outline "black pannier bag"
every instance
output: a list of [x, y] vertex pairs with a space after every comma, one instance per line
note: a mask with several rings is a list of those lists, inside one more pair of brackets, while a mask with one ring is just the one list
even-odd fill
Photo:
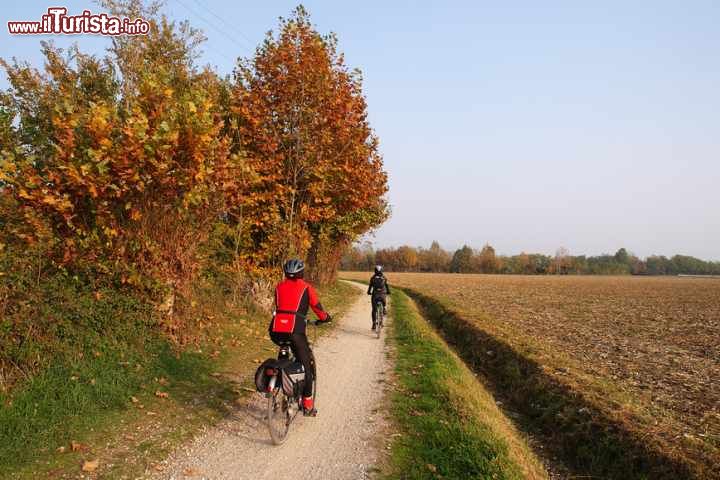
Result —
[[267, 388], [270, 377], [265, 373], [267, 369], [272, 368], [277, 368], [276, 365], [279, 361], [273, 358], [269, 358], [264, 361], [257, 369], [255, 375], [255, 383], [257, 391], [263, 393], [267, 392]]
[[283, 384], [277, 383], [277, 387], [282, 386], [286, 395], [291, 396], [295, 395], [297, 382], [304, 380], [304, 369], [299, 362], [292, 363], [289, 359], [280, 359], [268, 358], [257, 369], [255, 375], [255, 383], [257, 391], [263, 393], [267, 393], [267, 389], [271, 376], [267, 375], [266, 370], [271, 369], [279, 370], [281, 372], [278, 381]]

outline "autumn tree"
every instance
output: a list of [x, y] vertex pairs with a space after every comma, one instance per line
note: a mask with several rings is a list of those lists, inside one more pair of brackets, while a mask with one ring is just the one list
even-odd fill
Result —
[[363, 263], [363, 254], [359, 248], [353, 246], [348, 248], [341, 258], [340, 269], [348, 271], [357, 270], [364, 270], [361, 266]]
[[477, 258], [479, 269], [482, 273], [497, 273], [500, 266], [500, 262], [496, 255], [494, 248], [488, 244], [486, 244], [479, 253]]
[[474, 252], [469, 246], [465, 245], [454, 252], [450, 265], [450, 272], [457, 273], [469, 273], [474, 271], [473, 262]]
[[625, 248], [621, 248], [615, 253], [614, 257], [616, 262], [620, 264], [630, 264], [630, 255]]
[[397, 250], [393, 248], [387, 248], [383, 249], [378, 249], [375, 253], [375, 260], [376, 264], [382, 265], [385, 270], [390, 271], [394, 271], [398, 270], [399, 262], [397, 252]]
[[437, 241], [433, 241], [429, 249], [421, 249], [419, 253], [419, 266], [421, 270], [431, 272], [439, 272], [448, 271], [451, 259], [451, 255], [441, 247]]
[[396, 256], [397, 254], [397, 262], [396, 271], [416, 271], [418, 267], [418, 254], [416, 249], [412, 247], [408, 246], [402, 246], [397, 249]]
[[534, 273], [531, 268], [531, 264], [529, 255], [523, 252], [517, 256], [517, 260], [516, 264], [518, 268], [517, 272], [512, 273], [518, 273], [527, 274]]
[[378, 149], [378, 140], [368, 123], [360, 72], [349, 70], [337, 48], [337, 38], [333, 35], [322, 36], [314, 28], [304, 7], [298, 7], [289, 19], [281, 19], [278, 36], [269, 33], [252, 60], [240, 62], [236, 71], [232, 94], [232, 124], [235, 129], [235, 149], [245, 154], [248, 169], [237, 199], [229, 209], [229, 216], [241, 232], [239, 236], [247, 247], [239, 254], [250, 268], [274, 267], [289, 255], [307, 256], [323, 281], [333, 274], [344, 248], [361, 234], [381, 224], [389, 212], [383, 196], [387, 189], [386, 177]]
[[377, 264], [376, 259], [376, 255], [373, 246], [369, 242], [365, 242], [360, 249], [362, 260], [359, 266], [363, 269], [372, 270]]
[[115, 38], [107, 55], [101, 58], [81, 53], [76, 46], [65, 52], [48, 43], [41, 44], [46, 63], [43, 73], [24, 63], [1, 61], [10, 81], [10, 89], [0, 98], [0, 137], [12, 140], [0, 148], [0, 181], [4, 184], [3, 191], [13, 199], [24, 222], [11, 233], [29, 244], [47, 241], [46, 234], [59, 241], [51, 256], [58, 266], [88, 269], [101, 274], [117, 274], [123, 281], [141, 283], [148, 277], [175, 286], [185, 285], [197, 269], [196, 248], [206, 236], [222, 207], [222, 190], [233, 180], [228, 160], [228, 143], [222, 133], [223, 124], [219, 101], [221, 86], [215, 73], [195, 67], [196, 48], [204, 37], [186, 24], [174, 24], [146, 9], [139, 0], [103, 3], [112, 13], [150, 18], [149, 35]]

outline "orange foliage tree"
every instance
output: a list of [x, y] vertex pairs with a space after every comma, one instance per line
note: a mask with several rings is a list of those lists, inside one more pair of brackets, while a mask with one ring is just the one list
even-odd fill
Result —
[[317, 280], [325, 281], [332, 277], [345, 247], [359, 235], [381, 224], [389, 213], [383, 196], [387, 189], [387, 180], [378, 149], [378, 141], [368, 123], [360, 72], [347, 69], [334, 35], [322, 36], [313, 27], [303, 7], [298, 7], [290, 19], [281, 19], [279, 34], [275, 37], [270, 32], [251, 61], [241, 62], [236, 70], [231, 99], [231, 121], [235, 151], [245, 155], [245, 168], [236, 197], [228, 209], [228, 217], [238, 230], [237, 240], [245, 247], [239, 250], [241, 263], [252, 270], [263, 271], [276, 266], [289, 255], [308, 256]]
[[[43, 74], [26, 64], [2, 62], [12, 86], [0, 100], [0, 137], [13, 139], [0, 147], [0, 179], [3, 195], [11, 196], [25, 227], [10, 233], [31, 243], [42, 241], [48, 230], [57, 243], [53, 259], [59, 265], [87, 268], [104, 273], [118, 273], [123, 281], [139, 282], [148, 275], [165, 283], [180, 284], [196, 267], [195, 250], [222, 208], [222, 191], [232, 188], [234, 178], [229, 157], [229, 143], [221, 133], [223, 126], [219, 97], [223, 86], [212, 71], [198, 70], [193, 63], [195, 45], [203, 38], [185, 23], [178, 26], [161, 19], [152, 21], [149, 35], [116, 39], [105, 59], [82, 54], [76, 47], [65, 53], [43, 42], [46, 65]], [[140, 10], [142, 4], [136, 0], [128, 5]]]
[[496, 255], [495, 249], [487, 243], [482, 249], [477, 256], [478, 270], [483, 273], [497, 273], [501, 267], [500, 261]]

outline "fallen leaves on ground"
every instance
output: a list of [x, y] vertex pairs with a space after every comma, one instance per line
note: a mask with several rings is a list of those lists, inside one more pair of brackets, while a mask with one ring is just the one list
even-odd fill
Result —
[[88, 461], [84, 461], [82, 465], [82, 471], [85, 472], [94, 472], [99, 466], [99, 460], [95, 459], [97, 460]]

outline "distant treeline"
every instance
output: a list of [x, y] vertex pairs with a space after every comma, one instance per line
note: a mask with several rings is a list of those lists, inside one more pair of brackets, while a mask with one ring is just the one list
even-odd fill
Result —
[[487, 244], [480, 250], [476, 250], [466, 245], [453, 252], [443, 249], [438, 242], [433, 242], [430, 248], [403, 246], [396, 248], [386, 248], [375, 250], [371, 245], [353, 246], [342, 257], [341, 266], [342, 270], [370, 270], [377, 264], [383, 265], [387, 271], [406, 272], [496, 273], [505, 274], [581, 274], [614, 275], [632, 274], [639, 275], [672, 275], [683, 274], [706, 275], [720, 275], [720, 262], [704, 261], [690, 256], [676, 255], [670, 258], [663, 256], [649, 256], [643, 260], [621, 247], [614, 255], [606, 254], [597, 256], [571, 255], [566, 248], [559, 248], [555, 255], [521, 253], [513, 256], [497, 255], [493, 247]]

